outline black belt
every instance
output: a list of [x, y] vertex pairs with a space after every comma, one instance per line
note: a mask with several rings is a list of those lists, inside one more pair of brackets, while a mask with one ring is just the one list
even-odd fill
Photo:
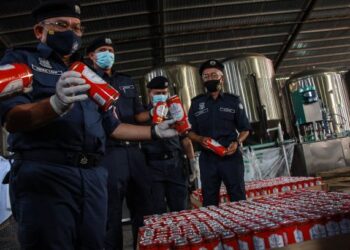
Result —
[[52, 150], [44, 149], [32, 150], [26, 151], [16, 152], [13, 159], [28, 160], [42, 162], [52, 163], [66, 165], [75, 167], [86, 168], [90, 168], [98, 166], [101, 159], [102, 155], [83, 152], [67, 151]]
[[168, 151], [170, 152], [159, 153], [155, 154], [151, 153], [147, 153], [146, 156], [147, 160], [151, 161], [154, 160], [166, 160], [171, 159], [175, 157], [180, 153], [176, 152], [172, 152]]
[[125, 141], [113, 140], [108, 146], [108, 147], [119, 146], [125, 147], [132, 146], [139, 146], [139, 142], [137, 141]]

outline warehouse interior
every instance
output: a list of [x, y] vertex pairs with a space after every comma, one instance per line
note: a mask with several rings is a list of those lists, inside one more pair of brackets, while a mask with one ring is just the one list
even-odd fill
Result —
[[[155, 76], [164, 75], [174, 82], [172, 93], [180, 96], [186, 109], [191, 105], [191, 98], [203, 92], [198, 73], [198, 69], [205, 60], [214, 59], [223, 62], [227, 74], [225, 82], [232, 84], [224, 90], [241, 96], [254, 132], [244, 149], [247, 153], [244, 159], [254, 170], [246, 174], [249, 181], [286, 176], [311, 179], [301, 180], [320, 189], [341, 192], [338, 196], [323, 196], [338, 201], [344, 198], [342, 205], [350, 207], [350, 198], [341, 194], [350, 194], [350, 0], [344, 0], [151, 0], [80, 0], [82, 24], [85, 28], [80, 51], [83, 55], [87, 46], [96, 38], [103, 36], [112, 38], [116, 52], [116, 59], [113, 67], [116, 71], [130, 76], [137, 86], [142, 102], [147, 103], [145, 84]], [[0, 59], [9, 48], [36, 47], [37, 41], [33, 32], [34, 19], [30, 16], [32, 8], [43, 1], [37, 0], [2, 0], [0, 11]], [[19, 249], [15, 239], [16, 229], [13, 218], [0, 226], [0, 249]], [[343, 245], [349, 243], [350, 226], [346, 236], [342, 235], [333, 242], [320, 241], [316, 243], [308, 242], [301, 249], [318, 249], [322, 245], [327, 249], [348, 249]], [[124, 208], [124, 249], [132, 249], [132, 243], [128, 213]], [[197, 190], [189, 196], [192, 208], [202, 207], [201, 192]], [[8, 133], [3, 131], [0, 144], [2, 156], [8, 156], [6, 138]], [[242, 78], [248, 68], [254, 70], [248, 73], [248, 80], [235, 87], [235, 80]], [[301, 99], [300, 93], [310, 94], [309, 99]], [[228, 200], [226, 192], [220, 199], [224, 203]], [[262, 195], [251, 192], [249, 198]], [[310, 193], [311, 199], [316, 200], [316, 194]], [[148, 219], [161, 220], [161, 216]], [[268, 73], [262, 73], [258, 71], [267, 69]], [[300, 195], [306, 199], [308, 193]], [[322, 130], [323, 122], [328, 125]], [[320, 177], [325, 181], [319, 184]], [[318, 99], [314, 96], [318, 90]], [[256, 166], [262, 167], [258, 172]]]
[[[316, 67], [333, 68], [337, 70], [347, 70], [349, 66], [350, 35], [349, 4], [348, 0], [336, 0], [332, 1], [322, 0], [303, 0], [287, 1], [283, 0], [227, 1], [196, 0], [192, 1], [164, 0], [144, 1], [134, 0], [130, 1], [120, 0], [81, 0], [82, 20], [85, 30], [83, 41], [85, 46], [95, 38], [102, 35], [110, 36], [116, 44], [117, 52], [116, 68], [121, 72], [131, 75], [136, 81], [141, 79], [146, 73], [156, 66], [172, 62], [186, 62], [197, 66], [202, 62], [208, 59], [213, 58], [221, 60], [242, 53], [261, 53], [272, 60], [277, 76], [288, 76], [306, 69]], [[32, 31], [33, 21], [30, 14], [32, 7], [37, 5], [41, 1], [35, 0], [27, 1], [23, 0], [13, 1], [4, 0], [0, 12], [1, 27], [0, 36], [0, 55], [8, 48], [22, 46], [35, 46], [36, 41]]]

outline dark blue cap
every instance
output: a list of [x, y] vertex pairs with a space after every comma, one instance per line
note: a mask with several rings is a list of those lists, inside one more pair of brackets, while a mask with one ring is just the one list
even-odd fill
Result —
[[97, 49], [102, 46], [109, 46], [113, 47], [113, 42], [111, 38], [109, 37], [99, 37], [92, 41], [92, 42], [86, 49], [86, 53], [89, 54], [87, 53], [93, 52]]
[[32, 15], [34, 19], [35, 19], [37, 23], [43, 20], [54, 17], [73, 17], [80, 18], [81, 13], [80, 6], [78, 2], [74, 0], [47, 0], [42, 2], [41, 2], [39, 6], [38, 6], [32, 11]]
[[224, 65], [220, 62], [217, 60], [212, 59], [210, 60], [209, 60], [205, 62], [200, 66], [199, 70], [199, 74], [202, 75], [203, 71], [208, 68], [216, 68], [220, 70], [221, 71], [225, 70], [224, 69]]
[[158, 76], [154, 78], [149, 82], [148, 81], [147, 88], [152, 89], [163, 89], [168, 87], [169, 86], [169, 82], [168, 79], [162, 76]]

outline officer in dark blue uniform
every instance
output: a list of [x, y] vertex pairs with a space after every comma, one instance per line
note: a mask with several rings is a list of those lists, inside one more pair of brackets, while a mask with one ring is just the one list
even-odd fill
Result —
[[[219, 201], [219, 192], [222, 180], [225, 185], [231, 201], [245, 200], [244, 169], [242, 153], [239, 148], [241, 144], [247, 137], [251, 128], [242, 104], [238, 96], [222, 92], [224, 81], [223, 74], [224, 66], [216, 60], [209, 60], [202, 64], [199, 71], [206, 89], [207, 93], [193, 98], [189, 112], [189, 120], [192, 126], [189, 136], [192, 140], [200, 144], [202, 148], [199, 160], [203, 195], [203, 206], [218, 205]], [[205, 140], [212, 138], [228, 149], [226, 155], [222, 157], [209, 150]]]
[[33, 12], [36, 22], [34, 29], [35, 35], [40, 42], [35, 49], [14, 49], [7, 51], [0, 65], [11, 63], [23, 63], [31, 67], [34, 79], [32, 92], [11, 98], [0, 103], [0, 115], [2, 123], [10, 133], [9, 140], [9, 149], [15, 153], [10, 175], [10, 189], [13, 214], [18, 223], [18, 236], [22, 249], [103, 249], [106, 224], [107, 202], [107, 170], [101, 166], [99, 161], [105, 150], [105, 139], [110, 136], [117, 139], [143, 139], [171, 137], [177, 133], [169, 128], [169, 124], [165, 123], [150, 128], [120, 123], [112, 109], [107, 112], [102, 112], [95, 103], [91, 101], [86, 93], [90, 87], [79, 73], [68, 70], [70, 63], [77, 59], [73, 53], [79, 49], [83, 29], [80, 23], [80, 7], [76, 2], [68, 0], [45, 1]]
[[[199, 164], [195, 157], [191, 141], [187, 136], [176, 136], [174, 137], [161, 140], [145, 142], [142, 143], [142, 148], [145, 154], [152, 178], [152, 185], [153, 203], [155, 207], [155, 213], [160, 214], [167, 212], [167, 206], [170, 211], [179, 211], [187, 208], [187, 194], [188, 172], [184, 164], [184, 153], [189, 160], [192, 170], [191, 182], [198, 176], [199, 168]], [[160, 76], [154, 78], [147, 84], [149, 99], [151, 101], [147, 108], [152, 113], [151, 111], [158, 101], [165, 102], [169, 95], [168, 88], [169, 82], [167, 78]], [[148, 123], [151, 124], [151, 119]]]
[[[144, 156], [140, 149], [138, 142], [111, 139], [107, 141], [106, 154], [101, 163], [108, 168], [108, 209], [107, 232], [105, 243], [105, 249], [123, 249], [122, 212], [122, 206], [125, 196], [130, 213], [132, 222], [134, 241], [134, 246], [136, 246], [138, 228], [143, 225], [143, 216], [153, 214], [151, 195], [151, 183]], [[115, 52], [111, 37], [101, 37], [94, 40], [87, 49], [86, 52], [91, 61], [96, 72], [106, 81], [119, 91], [120, 96], [115, 106], [118, 117], [120, 121], [131, 124], [135, 124], [138, 122], [146, 122], [149, 118], [149, 114], [143, 107], [139, 100], [138, 94], [132, 80], [129, 76], [113, 71], [112, 68], [115, 60], [114, 56]]]

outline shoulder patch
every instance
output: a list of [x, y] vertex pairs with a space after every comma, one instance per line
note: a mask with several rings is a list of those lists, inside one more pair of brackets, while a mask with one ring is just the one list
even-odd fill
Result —
[[199, 99], [204, 96], [206, 95], [204, 94], [200, 94], [195, 97], [190, 100], [193, 101], [194, 101]]

